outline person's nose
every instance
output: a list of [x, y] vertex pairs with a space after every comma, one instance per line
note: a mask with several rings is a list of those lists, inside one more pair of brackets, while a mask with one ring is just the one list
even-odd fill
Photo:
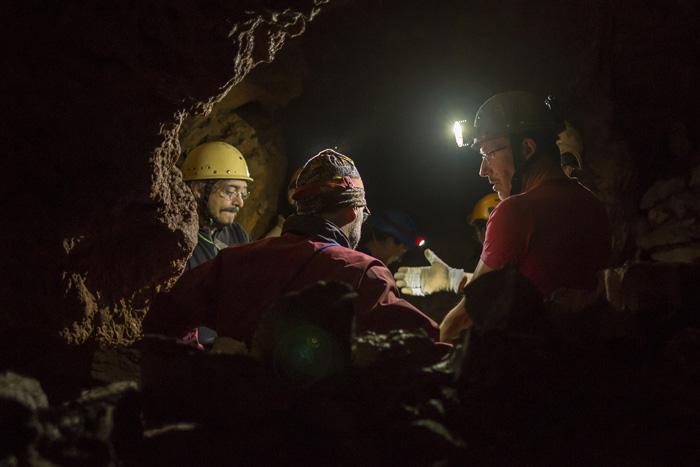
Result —
[[240, 193], [236, 193], [231, 200], [231, 205], [239, 207], [237, 208], [242, 208], [244, 204], [244, 201], [242, 196]]
[[482, 158], [479, 171], [479, 176], [482, 177], [488, 177], [489, 169], [488, 163], [485, 158]]

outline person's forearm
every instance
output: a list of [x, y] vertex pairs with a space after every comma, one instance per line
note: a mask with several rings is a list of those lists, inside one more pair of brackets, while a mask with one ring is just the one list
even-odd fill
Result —
[[461, 331], [471, 325], [471, 321], [466, 311], [465, 302], [463, 298], [455, 307], [448, 312], [440, 325], [440, 341], [442, 342], [451, 343], [453, 339], [457, 337]]
[[466, 285], [472, 280], [473, 274], [474, 273], [468, 272], [464, 272], [460, 283], [458, 287], [457, 293], [461, 293]]

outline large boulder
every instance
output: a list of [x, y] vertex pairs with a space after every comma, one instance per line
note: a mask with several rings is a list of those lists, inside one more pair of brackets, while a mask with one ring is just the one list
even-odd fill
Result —
[[39, 438], [42, 432], [41, 426], [38, 420], [38, 415], [40, 411], [48, 408], [48, 401], [46, 396], [37, 380], [19, 375], [11, 372], [7, 372], [0, 375], [0, 463], [12, 465], [10, 459], [15, 459], [27, 456], [31, 447]]

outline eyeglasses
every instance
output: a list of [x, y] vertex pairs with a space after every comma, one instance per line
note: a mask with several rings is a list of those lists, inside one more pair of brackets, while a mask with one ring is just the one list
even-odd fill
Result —
[[362, 206], [362, 215], [363, 217], [362, 222], [365, 223], [368, 219], [371, 214], [370, 210], [366, 207], [368, 206]]
[[223, 198], [227, 199], [232, 202], [236, 197], [240, 197], [242, 201], [245, 200], [249, 197], [250, 193], [245, 188], [241, 189], [234, 187], [225, 187], [217, 190], [218, 194]]
[[488, 161], [492, 160], [495, 153], [509, 148], [509, 146], [502, 146], [504, 147], [497, 148], [487, 152], [480, 151], [483, 160]]

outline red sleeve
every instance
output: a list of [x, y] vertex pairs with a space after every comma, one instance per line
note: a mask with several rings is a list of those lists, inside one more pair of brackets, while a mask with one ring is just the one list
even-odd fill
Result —
[[488, 221], [481, 259], [490, 269], [500, 269], [509, 264], [518, 265], [527, 251], [534, 225], [532, 217], [525, 206], [518, 200], [509, 198], [500, 203], [493, 211]]
[[148, 312], [143, 322], [143, 328], [145, 333], [154, 333], [181, 338], [198, 326], [203, 325], [214, 327], [207, 315], [211, 309], [211, 291], [216, 280], [218, 263], [214, 260], [205, 263], [183, 274], [170, 291], [157, 295]]
[[412, 305], [400, 297], [391, 272], [383, 265], [377, 262], [369, 265], [357, 288], [358, 298], [356, 304], [357, 325], [359, 330], [368, 330], [385, 333], [394, 329], [406, 329], [411, 330], [424, 329], [433, 340], [439, 340], [439, 328], [435, 322]]

